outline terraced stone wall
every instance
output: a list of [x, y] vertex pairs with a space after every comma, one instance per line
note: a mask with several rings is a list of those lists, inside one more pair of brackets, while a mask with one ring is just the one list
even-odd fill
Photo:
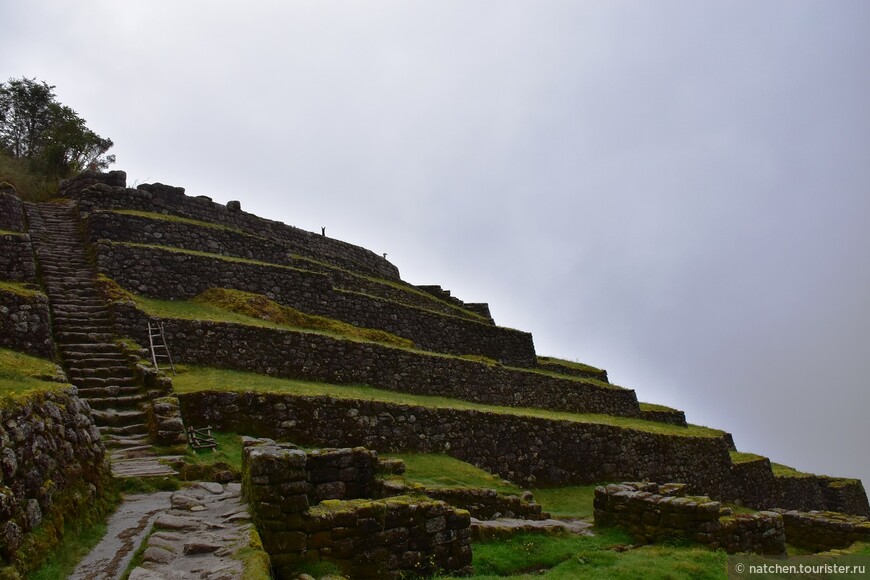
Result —
[[778, 509], [784, 521], [786, 537], [789, 543], [802, 548], [817, 552], [846, 548], [858, 541], [870, 543], [870, 521], [865, 517], [832, 512], [801, 512], [794, 510], [789, 511]]
[[[105, 450], [87, 405], [76, 396], [74, 387], [56, 389], [32, 394], [12, 403], [7, 402], [0, 406], [0, 528], [0, 577], [11, 577], [13, 567], [22, 573], [35, 567], [55, 545], [62, 529], [64, 519], [84, 521], [97, 510], [106, 510], [112, 496], [111, 474]], [[40, 539], [33, 533], [41, 529]]]
[[29, 234], [0, 234], [0, 279], [10, 281], [32, 283], [36, 281], [36, 271], [31, 242]]
[[818, 510], [835, 511], [859, 515], [870, 516], [870, 508], [866, 494], [862, 484], [859, 480], [842, 480], [824, 476], [809, 475], [799, 476], [776, 476], [775, 485], [778, 501], [774, 506], [786, 509], [803, 511]]
[[768, 509], [782, 506], [784, 497], [776, 482], [769, 459], [762, 457], [756, 460], [735, 463], [732, 468], [732, 473], [738, 497], [745, 506], [755, 509]]
[[[674, 495], [669, 494], [654, 483], [625, 483], [595, 488], [594, 513], [596, 526], [614, 526], [626, 529], [640, 541], [652, 541], [682, 537], [707, 545], [714, 549], [720, 548], [731, 554], [743, 552], [771, 555], [786, 555], [786, 535], [782, 516], [773, 512], [760, 512], [751, 515], [745, 514], [734, 516], [718, 502], [711, 501], [709, 497], [684, 497], [678, 492]], [[674, 486], [674, 490], [682, 490], [681, 486]]]
[[23, 204], [19, 197], [12, 192], [13, 190], [5, 189], [0, 191], [0, 230], [4, 230], [14, 232], [21, 232], [26, 231]]
[[[356, 578], [399, 578], [410, 573], [427, 575], [439, 570], [469, 573], [471, 564], [470, 521], [468, 512], [457, 510], [442, 502], [400, 497], [381, 500], [353, 499], [355, 493], [365, 493], [365, 482], [372, 480], [372, 470], [377, 462], [377, 455], [364, 449], [338, 449], [309, 453], [273, 444], [247, 446], [243, 460], [243, 490], [248, 499], [264, 546], [280, 579], [295, 577], [299, 563], [325, 560], [337, 563], [344, 573]], [[319, 503], [316, 497], [334, 496]]]
[[[336, 384], [364, 384], [401, 392], [442, 396], [482, 403], [521, 407], [535, 407], [585, 413], [602, 413], [626, 416], [637, 416], [638, 408], [634, 391], [552, 376], [464, 359], [411, 351], [372, 343], [359, 342], [318, 334], [214, 322], [173, 319], [165, 321], [165, 331], [170, 348], [177, 361]], [[117, 333], [147, 343], [147, 316], [127, 303], [115, 303], [113, 307]]]
[[54, 354], [54, 346], [51, 329], [48, 298], [44, 294], [35, 292], [19, 293], [13, 290], [6, 290], [0, 287], [0, 347], [20, 351], [45, 358], [52, 358]]
[[294, 257], [291, 247], [275, 239], [264, 238], [229, 229], [119, 213], [112, 211], [97, 211], [90, 214], [87, 219], [89, 234], [92, 241], [105, 240], [153, 245], [159, 245], [246, 259], [286, 266], [327, 275], [334, 288], [347, 291], [361, 293], [406, 305], [492, 324], [492, 319], [487, 310], [486, 316], [469, 314], [467, 305], [455, 299], [448, 301], [438, 299], [410, 285], [403, 285], [396, 281], [386, 283], [370, 277], [359, 275], [319, 262]]
[[98, 266], [101, 272], [129, 290], [146, 296], [165, 299], [183, 299], [190, 298], [210, 288], [231, 288], [265, 295], [280, 303], [308, 313], [342, 320], [357, 326], [384, 330], [412, 340], [418, 348], [446, 353], [479, 355], [517, 366], [533, 366], [536, 360], [531, 334], [457, 317], [444, 315], [353, 292], [334, 290], [327, 275], [289, 268], [232, 261], [159, 249], [101, 242], [96, 245]]
[[159, 213], [165, 213], [222, 225], [263, 237], [274, 238], [288, 245], [294, 253], [355, 271], [363, 272], [382, 278], [399, 280], [399, 270], [384, 258], [367, 249], [322, 235], [306, 231], [242, 211], [237, 203], [219, 204], [204, 196], [195, 197], [185, 196], [183, 188], [168, 186], [161, 184], [143, 184], [134, 189], [83, 181], [79, 183], [71, 183], [61, 189], [61, 193], [79, 201], [81, 211], [90, 212], [100, 209], [128, 209]]
[[369, 401], [338, 399], [324, 396], [306, 397], [289, 395], [223, 392], [196, 392], [179, 395], [185, 420], [189, 425], [202, 426], [318, 446], [337, 447], [362, 446], [387, 452], [407, 452], [445, 453], [476, 465], [509, 480], [528, 485], [558, 485], [632, 479], [687, 482], [697, 491], [720, 497], [733, 496], [730, 477], [730, 458], [724, 437], [683, 437], [645, 432], [611, 426], [475, 411], [424, 407]]

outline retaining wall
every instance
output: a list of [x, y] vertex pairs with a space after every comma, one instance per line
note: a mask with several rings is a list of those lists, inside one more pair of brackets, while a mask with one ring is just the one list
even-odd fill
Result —
[[28, 234], [0, 234], [0, 279], [10, 281], [32, 283], [36, 281], [36, 269], [30, 237]]
[[[5, 577], [12, 572], [4, 566], [16, 567], [21, 573], [35, 568], [55, 545], [62, 534], [64, 518], [83, 522], [96, 510], [105, 510], [113, 494], [111, 487], [111, 474], [105, 450], [87, 404], [79, 399], [73, 387], [59, 388], [30, 394], [12, 402], [6, 401], [0, 407], [0, 529], [0, 576]], [[34, 533], [38, 529], [46, 530], [37, 541]]]
[[[377, 464], [377, 455], [361, 448], [326, 450], [308, 454], [302, 451], [273, 444], [247, 446], [243, 458], [243, 490], [250, 504], [261, 538], [279, 578], [295, 577], [298, 565], [304, 562], [331, 561], [353, 578], [400, 578], [407, 574], [429, 574], [441, 570], [463, 573], [470, 572], [471, 550], [468, 512], [454, 509], [442, 502], [416, 498], [400, 497], [377, 500], [353, 498], [366, 492], [366, 483], [373, 481], [372, 470]], [[326, 496], [337, 498], [317, 501]]]
[[695, 490], [718, 496], [730, 496], [730, 459], [724, 438], [684, 437], [644, 432], [604, 425], [571, 422], [485, 412], [433, 408], [368, 401], [272, 394], [221, 392], [179, 393], [186, 424], [197, 426], [211, 425], [215, 429], [327, 447], [363, 446], [387, 452], [406, 452], [445, 453], [483, 468], [504, 478], [526, 485], [561, 485], [632, 479], [683, 481], [691, 484]]
[[383, 330], [412, 340], [419, 348], [443, 353], [479, 355], [517, 366], [534, 366], [536, 360], [531, 334], [456, 317], [444, 315], [353, 292], [334, 290], [327, 275], [284, 267], [225, 260], [221, 258], [188, 254], [154, 247], [132, 246], [104, 241], [96, 244], [99, 270], [127, 289], [146, 296], [165, 299], [188, 299], [210, 288], [231, 288], [265, 295], [280, 303], [308, 313], [342, 320], [357, 326]]
[[847, 548], [857, 541], [870, 542], [870, 521], [865, 517], [832, 512], [810, 512], [788, 511], [777, 509], [784, 521], [786, 538], [790, 544], [816, 552]]
[[46, 358], [54, 358], [54, 347], [51, 329], [48, 298], [44, 294], [35, 292], [17, 292], [0, 288], [0, 348], [7, 348]]
[[78, 201], [82, 212], [90, 212], [101, 209], [128, 209], [175, 215], [222, 225], [263, 237], [274, 238], [286, 244], [295, 253], [344, 268], [367, 273], [378, 277], [399, 280], [399, 270], [384, 258], [367, 249], [281, 223], [259, 217], [241, 210], [237, 202], [224, 205], [216, 203], [206, 196], [192, 197], [184, 195], [184, 189], [160, 184], [143, 184], [134, 190], [86, 179], [79, 181], [62, 184], [61, 193]]
[[470, 319], [479, 322], [492, 324], [491, 317], [470, 314], [464, 303], [455, 300], [449, 301], [441, 300], [412, 286], [394, 280], [389, 284], [370, 277], [359, 275], [323, 263], [292, 256], [292, 249], [278, 240], [260, 237], [229, 229], [119, 213], [112, 211], [95, 211], [88, 216], [88, 230], [92, 241], [105, 240], [167, 246], [282, 265], [327, 275], [333, 287], [337, 289], [367, 294], [406, 305]]
[[4, 230], [14, 232], [21, 232], [26, 231], [24, 210], [21, 199], [13, 193], [14, 189], [6, 189], [0, 190], [0, 230]]
[[615, 526], [625, 529], [641, 542], [645, 542], [683, 537], [707, 545], [713, 549], [720, 548], [731, 554], [742, 552], [772, 555], [786, 555], [786, 536], [782, 516], [773, 512], [762, 512], [732, 516], [729, 509], [723, 510], [720, 503], [705, 496], [695, 497], [681, 497], [659, 494], [659, 486], [653, 483], [625, 483], [595, 488], [594, 515], [596, 526]]
[[[629, 416], [638, 414], [635, 391], [560, 378], [458, 358], [441, 356], [364, 342], [359, 342], [318, 334], [215, 322], [172, 319], [165, 321], [165, 333], [172, 353], [177, 361], [336, 384], [364, 384], [401, 392], [441, 396], [481, 403]], [[113, 307], [117, 333], [147, 343], [147, 316], [126, 303], [115, 303]]]

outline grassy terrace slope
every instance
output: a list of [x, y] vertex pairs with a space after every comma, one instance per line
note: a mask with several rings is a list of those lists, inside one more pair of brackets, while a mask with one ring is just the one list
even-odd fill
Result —
[[33, 392], [57, 388], [61, 384], [56, 382], [57, 368], [55, 364], [48, 360], [30, 356], [14, 351], [6, 349], [0, 349], [0, 405], [5, 401], [14, 401]]
[[174, 379], [175, 389], [179, 394], [202, 391], [227, 391], [288, 394], [298, 396], [327, 396], [339, 399], [373, 401], [433, 408], [471, 410], [507, 415], [533, 417], [561, 421], [607, 425], [644, 432], [691, 437], [721, 437], [725, 432], [701, 426], [682, 427], [644, 420], [595, 414], [580, 414], [529, 408], [507, 407], [481, 404], [449, 398], [409, 394], [379, 389], [363, 385], [341, 385], [284, 379], [258, 374], [203, 367], [181, 367], [181, 372]]
[[[396, 340], [379, 340], [370, 338], [356, 331], [369, 330], [323, 317], [310, 316], [309, 318], [338, 323], [330, 329], [324, 325], [319, 327], [301, 323], [282, 323], [260, 316], [255, 316], [253, 312], [247, 314], [230, 309], [224, 301], [211, 300], [212, 293], [208, 292], [192, 300], [160, 300], [132, 294], [119, 289], [123, 294], [115, 294], [115, 298], [132, 300], [145, 314], [166, 319], [197, 320], [237, 324], [282, 330], [292, 330], [337, 337], [360, 342], [376, 342], [419, 354], [450, 359], [459, 359], [480, 362], [492, 366], [498, 363], [494, 360], [474, 355], [452, 355], [413, 348], [406, 339], [392, 335]], [[606, 389], [623, 389], [624, 387], [596, 379], [565, 375], [544, 369], [511, 367], [503, 365], [501, 367], [524, 373], [530, 373], [589, 384]], [[251, 293], [222, 289], [215, 289], [240, 296], [263, 297]], [[269, 308], [275, 307], [291, 310], [266, 299], [270, 303]], [[670, 409], [659, 405], [643, 404], [649, 407]]]
[[[479, 314], [425, 292], [405, 282], [380, 278], [351, 270], [288, 251], [283, 253], [281, 261], [264, 259], [263, 255], [258, 253], [264, 245], [270, 247], [278, 245], [276, 241], [219, 224], [172, 215], [135, 210], [98, 211], [91, 219], [97, 230], [96, 234], [115, 241], [148, 244], [158, 242], [180, 250], [195, 251], [205, 248], [194, 243], [195, 238], [210, 239], [213, 243], [209, 251], [226, 257], [230, 256], [247, 259], [252, 257], [261, 256], [256, 262], [287, 266], [329, 275], [337, 287], [349, 290], [355, 289], [381, 298], [390, 298], [402, 303], [484, 322], [489, 322]], [[132, 227], [116, 228], [101, 227], [106, 220], [110, 221], [117, 215]], [[178, 226], [182, 226], [187, 236], [178, 235]], [[158, 231], [161, 235], [159, 241], [151, 236]], [[189, 235], [198, 231], [200, 236]]]

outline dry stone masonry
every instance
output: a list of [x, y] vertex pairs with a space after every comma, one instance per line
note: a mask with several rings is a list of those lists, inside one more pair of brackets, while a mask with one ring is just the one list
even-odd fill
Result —
[[625, 529], [641, 542], [678, 538], [684, 538], [724, 550], [731, 554], [741, 552], [774, 555], [786, 554], [786, 539], [782, 516], [772, 512], [732, 515], [730, 508], [723, 508], [720, 503], [704, 496], [696, 497], [685, 496], [686, 486], [681, 484], [624, 483], [620, 485], [613, 484], [596, 488], [594, 500], [594, 516], [596, 526], [617, 526]]
[[41, 526], [53, 529], [54, 537], [62, 533], [63, 518], [80, 518], [84, 521], [93, 512], [105, 509], [112, 490], [110, 469], [104, 447], [88, 406], [77, 397], [75, 387], [60, 387], [30, 394], [11, 405], [7, 402], [0, 403], [0, 524], [0, 577], [7, 577], [8, 567], [16, 568], [21, 572], [34, 568], [54, 545], [33, 543], [33, 532]]
[[[166, 321], [166, 333], [177, 359], [189, 364], [208, 365], [286, 377], [341, 384], [364, 384], [408, 393], [443, 396], [475, 402], [520, 407], [535, 407], [586, 413], [604, 413], [631, 417], [638, 415], [637, 399], [633, 390], [566, 377], [562, 378], [471, 360], [354, 341], [318, 334], [216, 322], [173, 319]], [[113, 305], [117, 333], [142, 340], [148, 317], [127, 303]]]
[[421, 309], [361, 293], [334, 289], [329, 277], [325, 274], [281, 266], [269, 265], [173, 251], [169, 249], [102, 241], [96, 244], [99, 269], [107, 276], [134, 293], [161, 299], [189, 299], [210, 288], [228, 288], [262, 294], [277, 302], [311, 314], [338, 319], [357, 326], [384, 330], [411, 340], [420, 348], [444, 353], [481, 355], [514, 366], [534, 366], [536, 358], [531, 334], [495, 326], [485, 322]]
[[375, 453], [362, 448], [321, 450], [308, 454], [285, 444], [249, 442], [244, 452], [243, 471], [243, 489], [249, 501], [261, 538], [279, 578], [292, 578], [300, 563], [326, 560], [338, 564], [342, 571], [354, 578], [399, 578], [411, 573], [427, 575], [439, 570], [470, 573], [471, 555], [469, 513], [426, 498], [395, 497], [376, 500], [363, 498], [372, 493], [377, 457]]
[[398, 269], [381, 256], [367, 249], [243, 212], [237, 204], [230, 207], [215, 203], [205, 196], [193, 197], [184, 195], [184, 189], [160, 184], [143, 184], [134, 189], [125, 189], [126, 176], [123, 172], [115, 171], [108, 174], [85, 174], [62, 185], [61, 193], [79, 202], [83, 212], [89, 212], [99, 209], [127, 209], [168, 214], [217, 224], [258, 236], [277, 239], [287, 244], [294, 252], [309, 258], [333, 264], [337, 266], [387, 279], [399, 279]]

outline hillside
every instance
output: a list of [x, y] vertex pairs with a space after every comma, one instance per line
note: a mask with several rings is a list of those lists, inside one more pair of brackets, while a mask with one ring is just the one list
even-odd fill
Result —
[[[537, 353], [530, 333], [497, 325], [487, 304], [465, 302], [437, 285], [409, 285], [386, 258], [360, 247], [243, 212], [240, 201], [221, 205], [206, 197], [188, 197], [182, 188], [153, 183], [127, 189], [124, 172], [86, 173], [61, 184], [60, 197], [47, 203], [22, 202], [12, 191], [0, 192], [0, 306], [4, 315], [0, 327], [2, 404], [3, 470], [2, 565], [26, 569], [41, 550], [27, 543], [50, 513], [68, 513], [84, 484], [90, 498], [110, 498], [112, 479], [144, 480], [185, 478], [185, 428], [192, 427], [292, 443], [310, 451], [268, 451], [296, 464], [300, 481], [314, 482], [317, 448], [360, 448], [406, 456], [409, 469], [418, 453], [453, 458], [492, 474], [474, 477], [516, 493], [532, 488], [540, 499], [585, 486], [584, 501], [591, 502], [591, 485], [628, 481], [684, 484], [679, 492], [753, 510], [812, 510], [870, 517], [870, 507], [861, 481], [804, 473], [736, 449], [729, 433], [688, 423], [683, 411], [640, 401], [634, 389], [610, 383], [606, 370]], [[242, 480], [252, 498], [256, 527], [279, 575], [298, 563], [281, 559], [297, 540], [305, 558], [362, 567], [350, 556], [340, 557], [318, 546], [298, 528], [283, 530], [280, 542], [266, 524], [276, 518], [255, 498], [266, 476], [256, 472], [257, 446], [252, 442], [243, 467], [239, 449], [223, 468], [203, 471]], [[465, 540], [461, 523], [467, 503], [429, 484], [415, 491], [459, 509], [450, 542]], [[315, 504], [325, 498], [309, 490], [302, 515], [280, 507], [278, 514], [329, 519]], [[342, 492], [330, 498], [354, 501], [379, 495], [366, 478], [367, 495], [344, 496], [349, 480], [325, 480], [321, 484]], [[470, 563], [470, 552], [456, 543], [442, 567], [457, 570]], [[384, 460], [360, 455], [362, 480], [387, 467]], [[517, 498], [509, 511], [542, 515]], [[27, 446], [24, 431], [40, 434], [36, 447]], [[67, 452], [84, 441], [89, 445], [85, 454]], [[402, 493], [416, 490], [409, 481], [401, 482]], [[337, 475], [352, 465], [326, 467]], [[100, 504], [92, 517], [100, 518], [107, 508]], [[371, 508], [349, 503], [351, 511]]]

